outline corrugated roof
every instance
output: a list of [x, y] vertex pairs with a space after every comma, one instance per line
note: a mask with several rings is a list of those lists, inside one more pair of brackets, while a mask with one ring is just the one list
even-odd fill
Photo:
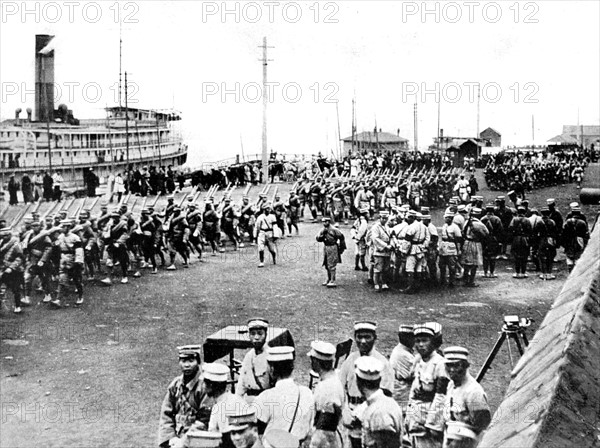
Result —
[[578, 143], [577, 139], [574, 138], [567, 134], [560, 134], [562, 135], [558, 135], [547, 141], [549, 143], [572, 144], [576, 144]]
[[600, 136], [600, 126], [594, 125], [563, 125], [563, 134], [574, 135], [578, 136], [582, 134], [585, 136]]
[[[360, 142], [370, 142], [374, 143], [378, 141], [378, 142], [383, 144], [398, 143], [408, 142], [408, 139], [402, 137], [395, 134], [390, 133], [386, 132], [378, 132], [376, 135], [374, 132], [366, 131], [355, 134], [355, 141]], [[347, 142], [352, 142], [352, 136], [342, 139], [342, 141]]]

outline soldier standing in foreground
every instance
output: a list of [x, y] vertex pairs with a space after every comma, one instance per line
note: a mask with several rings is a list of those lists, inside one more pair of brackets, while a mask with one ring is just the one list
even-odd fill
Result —
[[337, 265], [341, 260], [341, 256], [345, 249], [346, 248], [344, 235], [336, 228], [331, 226], [331, 219], [327, 217], [321, 219], [322, 220], [324, 227], [317, 236], [315, 241], [324, 243], [324, 258], [323, 265], [327, 272], [327, 280], [322, 284], [330, 288], [336, 288], [336, 269]]

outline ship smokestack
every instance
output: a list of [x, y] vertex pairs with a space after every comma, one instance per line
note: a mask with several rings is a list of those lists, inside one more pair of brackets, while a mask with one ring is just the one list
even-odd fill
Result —
[[28, 107], [26, 110], [27, 116], [27, 121], [30, 122], [32, 121], [32, 109]]
[[54, 49], [49, 47], [50, 41], [55, 37], [50, 35], [36, 35], [35, 48], [35, 105], [36, 121], [54, 121]]

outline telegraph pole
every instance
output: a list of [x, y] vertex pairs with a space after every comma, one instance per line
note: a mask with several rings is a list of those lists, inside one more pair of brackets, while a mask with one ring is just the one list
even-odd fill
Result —
[[267, 38], [263, 36], [263, 45], [259, 48], [263, 48], [263, 56], [261, 60], [263, 67], [263, 113], [262, 136], [262, 168], [264, 183], [268, 183], [269, 158], [267, 140], [267, 107], [269, 99], [268, 97], [267, 82], [267, 67], [269, 60], [267, 56], [267, 49], [272, 47], [267, 47]]
[[125, 110], [125, 129], [126, 133], [125, 137], [126, 147], [127, 168], [127, 172], [129, 169], [129, 136], [128, 129], [129, 131], [128, 118], [128, 104], [127, 81], [127, 73], [125, 70], [124, 77], [124, 88]]
[[418, 149], [418, 126], [417, 107], [417, 103], [415, 103], [414, 106], [414, 150], [417, 151]]

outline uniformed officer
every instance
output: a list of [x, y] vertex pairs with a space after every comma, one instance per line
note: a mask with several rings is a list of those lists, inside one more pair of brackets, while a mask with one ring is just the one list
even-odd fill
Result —
[[213, 401], [208, 427], [208, 431], [220, 432], [223, 436], [221, 448], [231, 448], [232, 446], [227, 422], [226, 413], [232, 411], [245, 409], [248, 405], [240, 396], [227, 391], [227, 383], [230, 373], [229, 369], [226, 365], [219, 363], [207, 363], [202, 366], [204, 384], [204, 388], [208, 397]]
[[260, 268], [264, 267], [264, 256], [265, 246], [269, 251], [271, 253], [273, 264], [276, 264], [277, 249], [276, 240], [274, 237], [274, 226], [277, 225], [275, 216], [272, 212], [272, 207], [270, 203], [265, 203], [262, 208], [262, 212], [257, 219], [254, 231], [254, 236], [258, 243], [259, 261], [258, 267]]
[[83, 305], [83, 282], [82, 282], [84, 258], [84, 251], [80, 237], [71, 231], [73, 227], [73, 221], [69, 219], [60, 221], [63, 231], [56, 243], [60, 250], [59, 281], [55, 300], [49, 303], [57, 307], [62, 307], [61, 300], [71, 279], [75, 285], [78, 297], [75, 305]]
[[362, 414], [362, 448], [400, 448], [402, 436], [402, 411], [399, 405], [392, 398], [385, 395], [380, 387], [384, 365], [379, 359], [369, 356], [358, 357], [355, 363], [355, 371], [357, 386], [366, 401], [366, 407]]
[[324, 227], [316, 237], [316, 241], [324, 243], [324, 258], [323, 265], [327, 272], [327, 279], [322, 285], [331, 288], [336, 288], [336, 271], [337, 265], [341, 260], [341, 256], [345, 249], [346, 248], [344, 235], [336, 228], [331, 226], [331, 220], [328, 216], [321, 219]]
[[496, 257], [500, 254], [502, 237], [504, 232], [502, 222], [499, 217], [494, 214], [494, 204], [489, 204], [485, 206], [486, 215], [481, 218], [481, 223], [485, 225], [488, 230], [488, 236], [482, 241], [483, 255], [483, 261], [484, 277], [490, 278], [494, 278], [498, 277], [495, 273]]
[[336, 351], [335, 345], [322, 341], [312, 341], [311, 350], [308, 354], [311, 361], [311, 368], [319, 377], [319, 381], [314, 389], [315, 413], [314, 429], [311, 439], [310, 448], [342, 448], [341, 434], [338, 427], [341, 420], [342, 408], [345, 398], [343, 387], [333, 367]]
[[443, 439], [443, 408], [449, 380], [445, 370], [444, 358], [436, 351], [441, 343], [441, 330], [436, 333], [436, 323], [416, 325], [413, 331], [415, 338], [415, 350], [420, 355], [416, 359], [411, 372], [413, 380], [409, 395], [409, 401], [406, 416], [406, 432], [412, 448], [441, 448]]
[[381, 387], [387, 395], [391, 396], [393, 389], [393, 371], [388, 361], [380, 352], [375, 349], [375, 345], [377, 338], [377, 324], [372, 321], [361, 320], [354, 323], [354, 339], [358, 350], [351, 353], [342, 365], [339, 371], [340, 380], [344, 389], [345, 395], [345, 399], [343, 411], [343, 424], [346, 429], [346, 433], [352, 448], [360, 448], [362, 435], [360, 421], [356, 412], [360, 404], [364, 403], [365, 399], [361, 394], [356, 382], [355, 367], [355, 361], [362, 356], [371, 356], [380, 360], [384, 366], [382, 373]]
[[399, 343], [393, 348], [389, 361], [394, 373], [394, 384], [393, 397], [403, 410], [406, 409], [411, 383], [410, 371], [414, 363], [415, 357], [413, 353], [414, 337], [413, 330], [415, 325], [400, 325], [398, 332]]
[[236, 448], [263, 448], [258, 432], [256, 412], [251, 405], [246, 409], [242, 409], [226, 413], [231, 440], [233, 444]]
[[448, 285], [450, 288], [454, 287], [454, 282], [456, 275], [456, 265], [460, 252], [460, 245], [462, 238], [462, 233], [460, 229], [454, 222], [454, 214], [447, 211], [444, 215], [444, 224], [440, 233], [440, 239], [439, 243], [440, 253], [440, 260], [439, 264], [440, 270], [440, 285], [446, 285], [446, 268], [448, 268]]
[[289, 346], [267, 347], [267, 359], [275, 384], [273, 388], [264, 391], [256, 398], [254, 405], [257, 410], [259, 431], [266, 435], [273, 430], [282, 430], [292, 434], [303, 442], [309, 437], [314, 419], [314, 400], [311, 392], [307, 387], [296, 384], [292, 376], [294, 365], [294, 348]]
[[444, 407], [445, 430], [444, 435], [444, 448], [472, 448], [477, 447], [479, 436], [489, 424], [491, 420], [491, 414], [486, 395], [482, 387], [469, 373], [468, 350], [461, 347], [449, 347], [443, 350], [447, 374], [451, 380], [449, 384]]
[[24, 254], [26, 258], [24, 277], [24, 288], [25, 296], [22, 301], [22, 304], [30, 305], [31, 301], [30, 297], [34, 278], [39, 277], [46, 298], [51, 295], [50, 285], [51, 275], [49, 267], [49, 259], [52, 248], [52, 242], [47, 232], [41, 230], [41, 223], [35, 220], [32, 224], [32, 230], [26, 237], [22, 244], [24, 247]]
[[[181, 448], [185, 446], [186, 440], [186, 433], [194, 426], [203, 426], [206, 430], [209, 421], [211, 408], [207, 406], [208, 398], [205, 390], [200, 368], [200, 356], [201, 346], [197, 345], [178, 346], [179, 365], [183, 374], [174, 379], [169, 385], [161, 407], [158, 436], [158, 445], [162, 448]], [[195, 422], [200, 422], [200, 425]]]
[[541, 210], [542, 215], [541, 236], [538, 251], [541, 271], [540, 278], [543, 280], [552, 280], [556, 278], [552, 273], [553, 262], [557, 252], [557, 246], [559, 231], [554, 221], [550, 217], [550, 209], [546, 207]]
[[374, 287], [377, 292], [389, 289], [385, 279], [389, 270], [392, 247], [391, 233], [391, 229], [386, 225], [389, 217], [389, 212], [385, 210], [379, 212], [379, 221], [374, 224], [370, 231], [370, 237], [373, 247], [374, 269]]
[[470, 287], [476, 287], [475, 279], [477, 267], [483, 265], [483, 251], [482, 242], [486, 239], [489, 234], [487, 227], [479, 220], [482, 210], [479, 208], [473, 208], [470, 215], [463, 228], [463, 233], [464, 241], [462, 251], [461, 261], [464, 268], [464, 285]]
[[514, 278], [525, 278], [529, 276], [526, 273], [527, 265], [527, 261], [530, 251], [529, 238], [532, 232], [531, 222], [525, 217], [526, 208], [522, 206], [518, 206], [517, 211], [517, 216], [512, 219], [508, 228], [513, 237], [511, 248], [511, 251], [514, 257], [515, 271]]
[[566, 260], [568, 271], [571, 272], [588, 244], [589, 238], [589, 231], [586, 222], [583, 218], [579, 206], [571, 208], [571, 212], [567, 218], [563, 227], [562, 236], [563, 245], [565, 249]]
[[250, 403], [262, 392], [272, 386], [265, 345], [269, 323], [266, 319], [257, 317], [249, 320], [247, 325], [249, 338], [254, 347], [244, 356], [236, 388], [236, 393]]
[[408, 286], [403, 292], [410, 294], [418, 290], [418, 285], [421, 279], [421, 274], [426, 264], [425, 256], [427, 247], [429, 246], [430, 236], [426, 226], [422, 222], [422, 214], [411, 209], [407, 214], [407, 220], [408, 226], [405, 233], [405, 238], [410, 244], [410, 248], [407, 255], [405, 268], [407, 276]]

